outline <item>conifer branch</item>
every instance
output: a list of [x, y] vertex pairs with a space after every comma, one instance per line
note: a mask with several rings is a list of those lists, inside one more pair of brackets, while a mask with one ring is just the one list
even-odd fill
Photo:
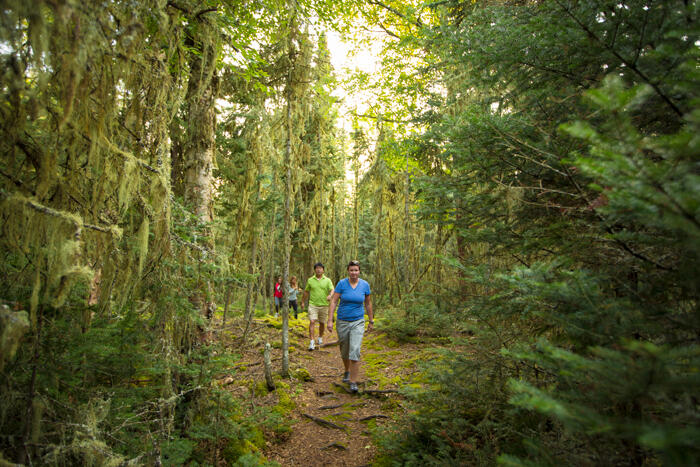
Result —
[[683, 112], [675, 104], [660, 88], [658, 83], [653, 81], [643, 72], [636, 66], [636, 61], [632, 62], [623, 57], [613, 46], [607, 43], [594, 33], [590, 28], [574, 15], [572, 11], [564, 5], [558, 0], [554, 0], [566, 14], [590, 37], [619, 60], [637, 75], [654, 90], [657, 94], [673, 111], [679, 117], [683, 117]]

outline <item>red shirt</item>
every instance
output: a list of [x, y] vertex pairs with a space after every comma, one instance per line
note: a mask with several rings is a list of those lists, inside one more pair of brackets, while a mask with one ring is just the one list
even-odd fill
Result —
[[281, 298], [283, 297], [283, 293], [282, 293], [280, 284], [276, 282], [275, 286], [274, 297], [277, 297]]

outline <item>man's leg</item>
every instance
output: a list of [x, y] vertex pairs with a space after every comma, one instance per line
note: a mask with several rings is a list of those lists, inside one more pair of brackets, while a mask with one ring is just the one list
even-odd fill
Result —
[[309, 338], [312, 340], [314, 340], [315, 336], [315, 325], [316, 321], [314, 320], [310, 320], [309, 329]]

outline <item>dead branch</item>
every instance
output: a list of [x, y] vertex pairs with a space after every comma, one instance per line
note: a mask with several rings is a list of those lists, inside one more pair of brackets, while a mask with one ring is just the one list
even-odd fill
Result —
[[379, 414], [373, 414], [359, 419], [359, 421], [365, 421], [373, 419], [384, 418], [384, 419], [389, 418], [387, 415]]
[[320, 425], [324, 427], [337, 429], [341, 430], [345, 430], [347, 428], [344, 426], [342, 426], [321, 418], [316, 417], [309, 414], [304, 413], [303, 416], [310, 419]]
[[342, 444], [337, 442], [333, 442], [319, 449], [324, 450], [326, 450], [331, 448], [335, 448], [343, 450], [347, 450], [348, 448]]
[[341, 404], [328, 405], [319, 407], [320, 410], [325, 410], [338, 408], [342, 406], [343, 406], [342, 402]]

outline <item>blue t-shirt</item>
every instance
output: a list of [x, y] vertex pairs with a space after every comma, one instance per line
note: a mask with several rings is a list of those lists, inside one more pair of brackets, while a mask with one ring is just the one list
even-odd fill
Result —
[[351, 286], [347, 277], [338, 282], [334, 291], [340, 294], [340, 303], [337, 309], [337, 318], [344, 321], [356, 321], [364, 317], [364, 301], [366, 296], [371, 294], [368, 282], [362, 279], [358, 279], [358, 283], [354, 289]]

